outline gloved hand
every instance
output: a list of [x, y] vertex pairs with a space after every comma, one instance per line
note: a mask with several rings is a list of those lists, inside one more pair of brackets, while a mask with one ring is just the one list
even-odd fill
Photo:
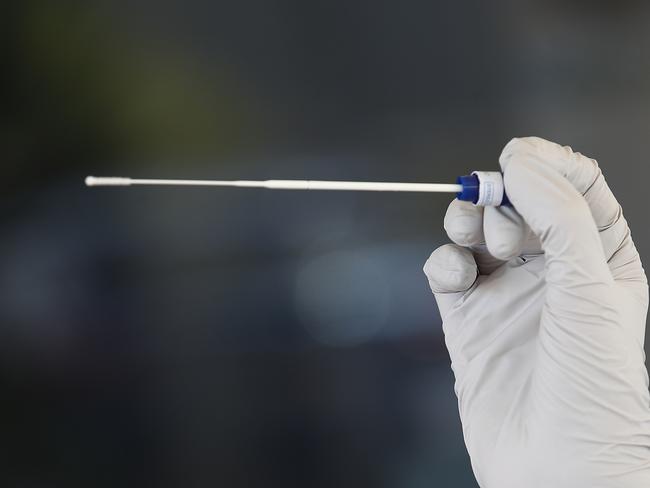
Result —
[[513, 139], [504, 149], [500, 158], [506, 190], [514, 208], [483, 208], [453, 200], [445, 218], [445, 229], [453, 242], [434, 251], [424, 267], [443, 319], [443, 327], [456, 381], [455, 385], [465, 441], [477, 480], [482, 488], [650, 488], [650, 399], [643, 347], [648, 299], [647, 280], [621, 209], [608, 187], [595, 161], [558, 145], [538, 138]]

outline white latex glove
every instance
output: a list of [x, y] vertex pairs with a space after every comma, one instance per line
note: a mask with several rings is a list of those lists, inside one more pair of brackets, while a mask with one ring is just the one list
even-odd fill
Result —
[[453, 243], [433, 251], [424, 269], [440, 309], [446, 341], [456, 380], [455, 384], [465, 441], [477, 480], [482, 488], [650, 488], [650, 399], [643, 347], [648, 298], [647, 280], [621, 209], [605, 182], [596, 162], [557, 144], [537, 138], [513, 139], [504, 149], [500, 159], [507, 193], [517, 212], [510, 208], [482, 208], [460, 201], [451, 202], [444, 225]]

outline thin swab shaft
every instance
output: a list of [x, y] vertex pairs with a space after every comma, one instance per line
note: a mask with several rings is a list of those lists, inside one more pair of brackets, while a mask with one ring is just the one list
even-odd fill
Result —
[[330, 181], [314, 180], [266, 180], [262, 181], [240, 180], [227, 181], [217, 180], [191, 180], [169, 179], [137, 179], [121, 177], [98, 177], [88, 176], [85, 181], [87, 186], [131, 186], [135, 185], [162, 186], [213, 186], [246, 187], [293, 190], [333, 190], [356, 191], [384, 191], [407, 192], [445, 192], [456, 193], [462, 191], [462, 186], [458, 184], [383, 182]]

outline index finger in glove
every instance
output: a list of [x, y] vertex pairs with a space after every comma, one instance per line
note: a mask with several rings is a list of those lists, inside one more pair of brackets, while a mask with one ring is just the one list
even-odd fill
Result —
[[505, 146], [499, 161], [504, 174], [504, 181], [508, 195], [514, 206], [541, 240], [548, 260], [548, 283], [568, 285], [572, 283], [617, 278], [622, 278], [645, 287], [645, 276], [620, 207], [608, 186], [595, 160], [574, 152], [569, 148], [536, 137], [515, 138]]

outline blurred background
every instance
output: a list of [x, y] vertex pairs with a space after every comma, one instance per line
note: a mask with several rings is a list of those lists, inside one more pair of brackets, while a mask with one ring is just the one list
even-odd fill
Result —
[[435, 195], [278, 192], [229, 189], [86, 189], [82, 183], [87, 174], [156, 177], [239, 179], [292, 178], [446, 182], [473, 169], [495, 169], [501, 148], [512, 136], [537, 135], [565, 144], [598, 159], [627, 213], [641, 256], [650, 256], [645, 195], [650, 147], [650, 5], [640, 0], [349, 1], [259, 0], [219, 1], [20, 1], [3, 2], [0, 18], [0, 333], [0, 482], [7, 487], [208, 487], [476, 487], [464, 446], [438, 313], [421, 269], [430, 252], [446, 240], [441, 221], [449, 198]]

